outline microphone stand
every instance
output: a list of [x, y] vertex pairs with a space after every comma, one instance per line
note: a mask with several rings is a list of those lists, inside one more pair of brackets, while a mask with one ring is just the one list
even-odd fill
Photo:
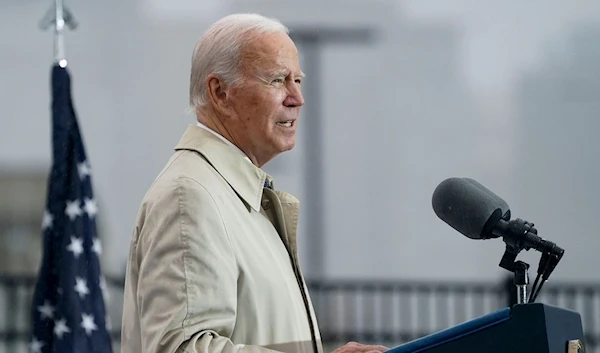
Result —
[[529, 282], [529, 278], [528, 274], [529, 264], [522, 261], [518, 261], [514, 264], [516, 265], [515, 278], [515, 284], [517, 288], [517, 304], [524, 304], [528, 303], [527, 290]]
[[514, 273], [514, 282], [517, 292], [517, 304], [527, 304], [527, 293], [529, 281], [529, 276], [528, 272], [530, 265], [522, 261], [515, 261], [518, 254], [522, 249], [516, 247], [512, 247], [507, 244], [505, 252], [500, 262], [499, 266], [509, 271]]

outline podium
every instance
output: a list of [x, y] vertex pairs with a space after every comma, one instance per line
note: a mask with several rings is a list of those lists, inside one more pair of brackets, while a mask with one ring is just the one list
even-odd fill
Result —
[[390, 349], [386, 353], [558, 353], [583, 353], [585, 344], [581, 318], [577, 312], [541, 303], [530, 303], [528, 304], [517, 304], [438, 332]]

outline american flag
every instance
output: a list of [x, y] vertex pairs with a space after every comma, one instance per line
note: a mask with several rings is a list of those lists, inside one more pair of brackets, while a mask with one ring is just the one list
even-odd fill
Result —
[[31, 353], [82, 353], [87, 352], [108, 353], [112, 351], [109, 322], [105, 309], [104, 295], [105, 283], [103, 279], [99, 259], [102, 249], [97, 235], [95, 218], [98, 211], [91, 184], [90, 165], [87, 159], [71, 98], [71, 85], [69, 73], [66, 68], [54, 64], [51, 74], [52, 106], [52, 165], [49, 176], [46, 206], [42, 223], [43, 241], [43, 256], [34, 293], [31, 311], [33, 328], [29, 348]]

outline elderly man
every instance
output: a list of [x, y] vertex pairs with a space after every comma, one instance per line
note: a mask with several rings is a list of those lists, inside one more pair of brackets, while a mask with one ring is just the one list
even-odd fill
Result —
[[[143, 199], [138, 215], [132, 239], [125, 281], [122, 333], [122, 353], [216, 353], [255, 352], [322, 353], [321, 339], [310, 298], [299, 265], [296, 238], [299, 210], [298, 200], [286, 193], [274, 189], [272, 179], [260, 168], [277, 155], [294, 147], [300, 109], [304, 103], [301, 88], [303, 78], [296, 47], [288, 35], [288, 29], [277, 21], [257, 15], [245, 14], [227, 16], [214, 24], [206, 31], [195, 47], [191, 68], [190, 101], [199, 122], [187, 128], [174, 153]], [[385, 347], [350, 343], [337, 349], [338, 353], [381, 352]]]

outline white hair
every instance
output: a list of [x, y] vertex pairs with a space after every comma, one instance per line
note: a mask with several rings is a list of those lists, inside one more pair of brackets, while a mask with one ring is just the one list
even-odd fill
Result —
[[191, 65], [189, 97], [189, 105], [195, 110], [206, 105], [208, 100], [208, 88], [206, 82], [207, 75], [214, 74], [221, 76], [227, 84], [234, 85], [240, 83], [241, 77], [239, 72], [240, 66], [240, 55], [243, 45], [262, 35], [272, 33], [289, 33], [289, 29], [276, 19], [268, 18], [258, 14], [234, 14], [222, 18], [210, 26], [204, 33], [196, 45], [192, 56]]

